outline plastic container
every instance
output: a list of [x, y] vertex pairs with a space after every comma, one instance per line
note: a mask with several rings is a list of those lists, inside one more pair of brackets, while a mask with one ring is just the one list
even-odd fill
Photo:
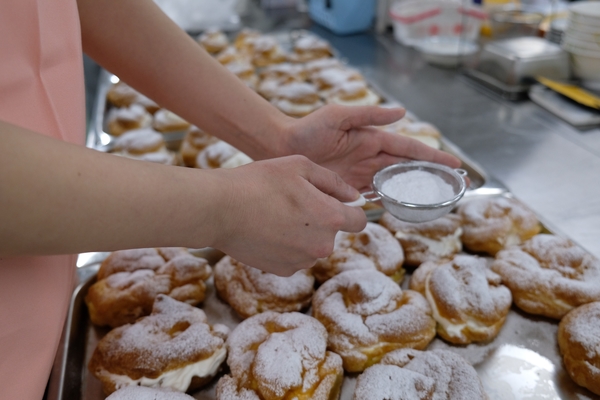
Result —
[[486, 19], [487, 15], [478, 5], [463, 6], [460, 2], [448, 1], [422, 0], [410, 0], [394, 3], [390, 8], [390, 16], [392, 20], [394, 31], [394, 36], [399, 43], [410, 46], [416, 45], [420, 41], [429, 37], [458, 37], [469, 42], [477, 42], [482, 22]]
[[309, 7], [308, 9], [311, 19], [335, 33], [339, 35], [345, 35], [362, 32], [370, 29], [374, 20], [376, 0], [309, 0]]

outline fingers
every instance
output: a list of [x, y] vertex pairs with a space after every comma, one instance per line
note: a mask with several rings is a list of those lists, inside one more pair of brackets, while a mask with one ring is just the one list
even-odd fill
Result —
[[351, 107], [335, 106], [331, 106], [332, 111], [331, 114], [335, 115], [338, 121], [342, 121], [340, 125], [340, 130], [349, 130], [353, 128], [365, 126], [381, 126], [390, 124], [402, 118], [405, 114], [405, 110], [402, 108], [384, 108], [376, 106], [357, 106]]
[[346, 183], [338, 174], [330, 170], [320, 166], [304, 158], [303, 162], [305, 170], [303, 175], [305, 179], [322, 192], [342, 202], [348, 202], [356, 200], [359, 196], [359, 192], [354, 188]]
[[446, 165], [452, 168], [456, 168], [460, 167], [461, 163], [460, 159], [446, 152], [435, 149], [415, 139], [400, 135], [390, 134], [385, 132], [381, 132], [382, 150], [392, 156], [415, 160], [427, 161]]

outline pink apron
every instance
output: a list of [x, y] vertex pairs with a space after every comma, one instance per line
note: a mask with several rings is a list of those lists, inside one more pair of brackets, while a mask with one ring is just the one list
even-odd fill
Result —
[[[46, 135], [83, 145], [85, 130], [84, 84], [79, 19], [75, 0], [1, 0], [0, 5], [0, 120]], [[42, 398], [55, 355], [75, 277], [75, 255], [39, 257], [20, 257], [0, 259], [0, 400], [38, 400]], [[26, 149], [18, 149], [26, 156]]]

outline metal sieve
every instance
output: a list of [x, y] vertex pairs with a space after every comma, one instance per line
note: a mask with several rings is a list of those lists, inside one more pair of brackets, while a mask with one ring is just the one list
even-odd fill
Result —
[[[465, 179], [467, 172], [462, 169], [453, 169], [444, 165], [423, 161], [410, 161], [389, 166], [376, 173], [372, 183], [373, 191], [362, 193], [361, 198], [354, 202], [345, 204], [352, 206], [359, 206], [363, 205], [367, 202], [373, 202], [380, 201], [385, 209], [398, 219], [408, 222], [412, 222], [416, 223], [430, 221], [441, 217], [450, 212], [455, 205], [463, 196], [467, 188], [467, 184]], [[414, 170], [421, 170], [436, 175], [442, 179], [452, 187], [454, 192], [454, 197], [444, 202], [433, 204], [415, 204], [402, 202], [388, 196], [380, 190], [383, 183], [395, 175]]]

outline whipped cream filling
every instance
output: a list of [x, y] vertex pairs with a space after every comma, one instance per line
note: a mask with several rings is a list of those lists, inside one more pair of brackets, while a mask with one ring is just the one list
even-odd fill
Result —
[[482, 332], [484, 333], [489, 331], [491, 327], [480, 323], [476, 320], [470, 319], [463, 323], [458, 324], [454, 323], [440, 315], [439, 310], [427, 285], [425, 292], [426, 297], [433, 311], [433, 316], [437, 323], [441, 325], [449, 336], [463, 339], [467, 339], [463, 332], [467, 328], [474, 332]]
[[114, 382], [117, 389], [127, 386], [132, 386], [136, 385], [150, 387], [157, 387], [170, 388], [184, 393], [189, 387], [194, 376], [202, 378], [216, 375], [220, 366], [225, 359], [227, 353], [225, 348], [220, 348], [210, 357], [196, 363], [190, 364], [182, 368], [168, 371], [164, 373], [156, 378], [151, 378], [143, 377], [139, 379], [132, 379], [126, 375], [112, 374], [105, 370], [101, 370], [100, 374]]
[[323, 102], [320, 100], [314, 103], [310, 104], [304, 104], [294, 103], [286, 99], [278, 99], [271, 102], [282, 111], [287, 114], [307, 114], [323, 106]]
[[174, 165], [175, 163], [175, 155], [170, 151], [164, 147], [163, 147], [158, 150], [142, 154], [132, 154], [126, 151], [122, 151], [114, 152], [112, 154], [132, 159], [151, 162], [163, 164]]
[[462, 232], [462, 228], [459, 227], [453, 234], [444, 237], [439, 240], [435, 240], [419, 234], [408, 234], [400, 231], [396, 232], [395, 237], [398, 239], [415, 240], [426, 245], [430, 254], [441, 257], [453, 254], [461, 250], [462, 246], [460, 239]]

